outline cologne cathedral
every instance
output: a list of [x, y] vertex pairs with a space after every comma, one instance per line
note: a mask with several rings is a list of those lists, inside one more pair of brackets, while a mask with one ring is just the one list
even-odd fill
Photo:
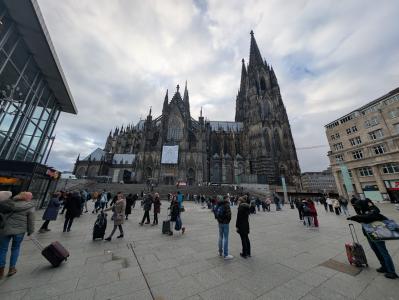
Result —
[[182, 181], [188, 185], [210, 183], [227, 184], [255, 183], [280, 185], [283, 175], [288, 185], [297, 186], [300, 181], [300, 169], [288, 118], [282, 99], [278, 82], [273, 68], [263, 60], [252, 31], [251, 32], [249, 64], [242, 59], [241, 81], [236, 99], [235, 121], [207, 121], [201, 113], [197, 120], [191, 117], [189, 92], [186, 84], [182, 94], [179, 85], [170, 100], [167, 90], [163, 103], [162, 115], [153, 118], [151, 110], [145, 120], [141, 120], [135, 125], [118, 128], [107, 137], [104, 149], [99, 148], [83, 159], [78, 158], [73, 171], [77, 177], [108, 177], [114, 182], [146, 182], [150, 180], [162, 184], [175, 184]]

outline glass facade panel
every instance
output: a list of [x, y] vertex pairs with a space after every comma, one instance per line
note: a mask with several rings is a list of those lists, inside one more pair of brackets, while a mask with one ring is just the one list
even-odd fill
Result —
[[38, 73], [38, 69], [37, 69], [33, 60], [31, 60], [28, 65], [25, 71], [23, 76], [25, 80], [27, 80], [28, 83], [31, 84], [33, 83], [35, 78]]
[[24, 160], [25, 154], [25, 153], [27, 149], [24, 145], [19, 145], [15, 155], [15, 160]]
[[11, 33], [3, 47], [7, 54], [11, 54], [10, 53], [15, 44], [19, 38], [18, 33], [17, 35], [15, 28]]
[[2, 25], [0, 32], [0, 42], [4, 37], [5, 35], [8, 31], [12, 24], [12, 20], [10, 18], [8, 14], [7, 14], [1, 19]]
[[11, 58], [13, 62], [19, 71], [22, 72], [23, 68], [25, 65], [29, 57], [29, 54], [25, 45], [25, 44], [21, 38], [18, 45], [14, 51], [11, 56]]

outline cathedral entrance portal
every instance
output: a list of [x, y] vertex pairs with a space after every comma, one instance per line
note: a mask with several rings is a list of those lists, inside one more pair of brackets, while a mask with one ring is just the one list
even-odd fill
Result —
[[148, 166], [145, 170], [145, 175], [146, 179], [148, 179], [152, 178], [152, 169], [149, 167]]
[[189, 186], [194, 185], [195, 181], [195, 172], [191, 167], [189, 170], [188, 168], [187, 177], [187, 182]]

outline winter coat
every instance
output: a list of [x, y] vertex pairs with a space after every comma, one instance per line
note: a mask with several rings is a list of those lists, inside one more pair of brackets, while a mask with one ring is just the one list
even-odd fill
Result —
[[153, 202], [154, 206], [154, 213], [160, 213], [161, 202], [159, 197], [155, 197]]
[[302, 202], [302, 210], [303, 216], [309, 216], [313, 215], [311, 213], [311, 209], [308, 203], [306, 202]]
[[237, 211], [237, 215], [236, 224], [237, 232], [241, 234], [249, 234], [250, 231], [249, 226], [249, 221], [250, 207], [248, 204], [243, 202], [239, 206]]
[[125, 215], [129, 215], [131, 214], [131, 210], [134, 200], [133, 201], [133, 196], [131, 195], [126, 197], [126, 202]]
[[180, 209], [177, 201], [172, 201], [170, 208], [171, 212], [170, 213], [171, 218], [170, 221], [175, 222], [176, 222], [178, 216], [180, 216]]
[[43, 215], [42, 219], [46, 221], [52, 221], [57, 219], [58, 211], [60, 206], [60, 202], [58, 198], [56, 197], [52, 198], [51, 198]]
[[317, 211], [314, 203], [312, 202], [308, 202], [307, 204], [310, 210], [310, 215], [313, 217], [317, 216]]
[[81, 202], [80, 195], [77, 193], [73, 193], [70, 197], [66, 199], [66, 201], [64, 205], [66, 209], [66, 213], [65, 217], [68, 218], [74, 218], [79, 216], [81, 212]]
[[151, 195], [146, 195], [148, 196], [144, 199], [143, 203], [143, 207], [144, 211], [150, 211], [152, 206], [153, 200]]
[[34, 232], [34, 201], [29, 201], [13, 199], [6, 200], [0, 201], [0, 213], [2, 213], [6, 219], [4, 228], [0, 230], [0, 236], [14, 235], [28, 232], [28, 236]]
[[120, 225], [121, 225], [124, 223], [126, 204], [126, 200], [124, 199], [120, 199], [115, 202], [114, 206], [105, 209], [105, 211], [110, 210], [114, 211], [113, 212], [113, 218], [114, 224], [115, 226]]
[[230, 205], [228, 201], [223, 200], [222, 202], [217, 205], [216, 210], [220, 207], [218, 206], [223, 206], [223, 216], [218, 218], [217, 219], [219, 224], [229, 224], [231, 220], [231, 212]]

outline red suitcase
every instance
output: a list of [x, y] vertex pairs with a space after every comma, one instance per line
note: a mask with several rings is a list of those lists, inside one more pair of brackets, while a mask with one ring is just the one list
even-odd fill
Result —
[[42, 250], [42, 255], [53, 265], [51, 266], [57, 267], [70, 256], [69, 252], [57, 241], [51, 243], [51, 244], [44, 248], [43, 247], [38, 240], [32, 238], [32, 240], [36, 245], [38, 248]]
[[349, 263], [358, 267], [362, 267], [364, 265], [368, 268], [368, 264], [364, 249], [363, 248], [359, 242], [353, 224], [349, 224], [349, 227], [353, 242], [353, 244], [347, 243], [345, 244], [346, 252], [348, 259]]

